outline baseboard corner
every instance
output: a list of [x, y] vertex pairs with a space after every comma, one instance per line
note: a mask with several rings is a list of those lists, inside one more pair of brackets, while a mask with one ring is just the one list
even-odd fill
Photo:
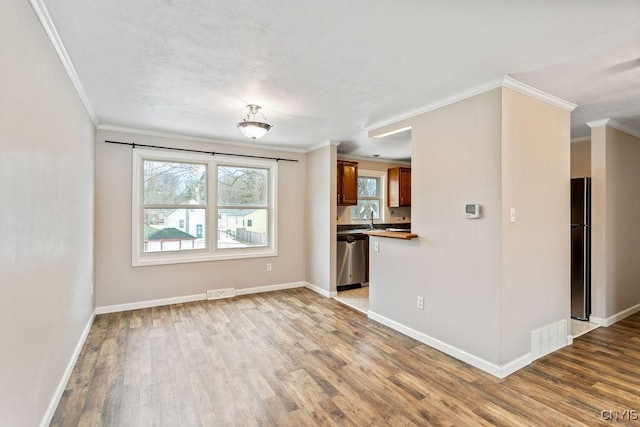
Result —
[[54, 415], [58, 405], [62, 397], [67, 384], [70, 378], [81, 351], [87, 338], [96, 315], [96, 310], [94, 309], [91, 314], [89, 319], [81, 335], [64, 372], [52, 397], [40, 424], [40, 427], [45, 427], [49, 425]]
[[611, 316], [606, 318], [600, 318], [593, 316], [589, 316], [589, 321], [604, 327], [608, 327], [640, 311], [640, 302]]
[[328, 291], [313, 284], [309, 282], [304, 282], [305, 284], [304, 286], [309, 289], [327, 298], [332, 298], [336, 296], [337, 296], [337, 291]]

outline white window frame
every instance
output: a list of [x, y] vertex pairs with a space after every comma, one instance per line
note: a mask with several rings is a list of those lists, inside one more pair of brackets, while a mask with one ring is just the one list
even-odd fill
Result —
[[[358, 177], [366, 177], [379, 178], [379, 185], [380, 215], [379, 219], [374, 219], [374, 222], [383, 223], [386, 221], [387, 211], [387, 174], [385, 171], [365, 170], [358, 169]], [[363, 224], [370, 223], [370, 219], [362, 220], [364, 219], [352, 219], [352, 210], [357, 209], [357, 205], [350, 207], [349, 218], [349, 222], [355, 224]]]
[[[135, 148], [133, 152], [132, 196], [132, 266], [142, 266], [171, 264], [277, 256], [277, 162], [268, 160], [215, 156], [205, 154]], [[154, 160], [170, 162], [186, 162], [207, 164], [207, 212], [205, 222], [205, 233], [208, 248], [202, 249], [150, 252], [144, 253], [143, 164], [144, 160]], [[217, 248], [218, 213], [217, 200], [217, 166], [230, 166], [268, 169], [267, 213], [268, 217], [268, 245], [242, 248]]]

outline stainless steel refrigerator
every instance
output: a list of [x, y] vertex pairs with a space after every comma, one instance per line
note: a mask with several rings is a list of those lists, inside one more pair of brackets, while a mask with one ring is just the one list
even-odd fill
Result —
[[581, 320], [588, 320], [591, 310], [591, 235], [590, 231], [591, 215], [591, 178], [573, 178], [571, 182], [571, 317]]

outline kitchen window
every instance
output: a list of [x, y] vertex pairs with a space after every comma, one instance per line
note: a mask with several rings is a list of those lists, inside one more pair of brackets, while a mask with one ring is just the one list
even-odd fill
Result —
[[373, 219], [379, 220], [383, 218], [384, 200], [384, 172], [370, 171], [361, 170], [359, 173], [357, 184], [358, 194], [358, 202], [356, 206], [351, 207], [351, 220], [370, 220], [373, 214]]
[[[270, 161], [234, 158], [217, 159], [207, 155], [177, 153], [140, 149], [134, 149], [133, 160], [133, 237], [133, 266], [166, 264], [240, 258], [277, 256], [276, 235], [276, 201], [277, 163]], [[251, 224], [249, 230], [245, 224]]]

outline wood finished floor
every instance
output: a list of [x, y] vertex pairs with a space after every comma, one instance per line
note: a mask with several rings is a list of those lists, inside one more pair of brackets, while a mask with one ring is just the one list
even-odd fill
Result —
[[640, 410], [640, 313], [607, 328], [600, 328], [575, 340], [573, 345], [541, 359], [502, 381], [366, 318], [363, 314], [302, 288], [213, 301], [206, 301], [97, 316], [51, 424], [55, 426], [168, 426], [285, 425], [296, 426], [341, 425], [361, 426], [378, 425], [491, 425], [520, 426], [639, 425], [640, 421], [626, 419], [615, 422], [602, 419], [602, 411]]

